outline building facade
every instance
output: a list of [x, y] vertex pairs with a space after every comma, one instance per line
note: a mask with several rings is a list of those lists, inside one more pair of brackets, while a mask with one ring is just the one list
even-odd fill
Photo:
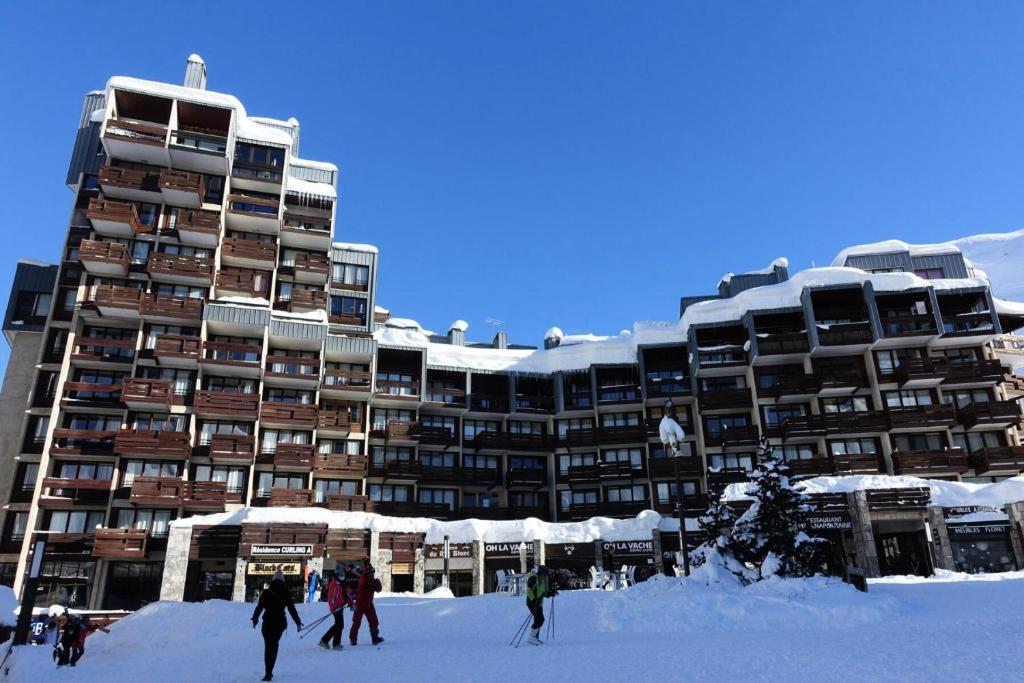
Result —
[[[4, 328], [14, 349], [4, 386], [10, 490], [0, 537], [0, 576], [19, 587], [37, 533], [47, 537], [40, 604], [69, 601], [95, 608], [133, 608], [160, 597], [172, 519], [245, 507], [308, 507], [434, 518], [583, 520], [594, 516], [631, 517], [649, 508], [671, 516], [676, 499], [675, 468], [680, 467], [688, 513], [703, 511], [710, 483], [743, 481], [753, 466], [760, 434], [782, 449], [796, 476], [886, 474], [992, 481], [1024, 471], [1020, 433], [1022, 385], [997, 358], [994, 340], [1024, 325], [1024, 308], [994, 299], [986, 282], [972, 278], [959, 252], [919, 254], [883, 248], [849, 253], [838, 267], [791, 274], [783, 261], [764, 271], [724, 277], [715, 295], [682, 298], [680, 321], [613, 339], [578, 339], [550, 330], [541, 350], [510, 344], [504, 332], [485, 345], [467, 342], [464, 322], [437, 336], [376, 306], [377, 249], [335, 240], [337, 166], [300, 158], [298, 122], [251, 117], [236, 98], [207, 90], [205, 64], [193, 55], [182, 86], [118, 77], [86, 96], [67, 180], [74, 198], [59, 267], [30, 266], [16, 282]], [[183, 596], [245, 597], [263, 579], [233, 560], [244, 550], [270, 545], [271, 530], [220, 530], [193, 534], [207, 539], [175, 574]], [[304, 530], [276, 531], [323, 559], [416, 540], [302, 539]], [[670, 409], [686, 430], [683, 458], [669, 458], [657, 438], [657, 422]], [[883, 551], [910, 557], [902, 519], [894, 519]], [[392, 571], [413, 578], [416, 562], [402, 561]]]

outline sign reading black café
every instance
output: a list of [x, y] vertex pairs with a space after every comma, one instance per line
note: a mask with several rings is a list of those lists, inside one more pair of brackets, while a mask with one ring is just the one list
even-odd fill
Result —
[[[451, 559], [464, 558], [468, 558], [472, 557], [472, 543], [449, 543], [449, 553], [448, 557]], [[424, 547], [424, 555], [426, 559], [444, 559], [444, 544], [426, 544]]]
[[[510, 543], [484, 543], [484, 549], [485, 557], [490, 558], [519, 558], [521, 542], [512, 542]], [[527, 556], [532, 557], [534, 554], [534, 543], [531, 541], [525, 543]]]
[[304, 544], [296, 545], [272, 544], [253, 544], [251, 547], [251, 555], [256, 556], [311, 556], [313, 553], [313, 546]]

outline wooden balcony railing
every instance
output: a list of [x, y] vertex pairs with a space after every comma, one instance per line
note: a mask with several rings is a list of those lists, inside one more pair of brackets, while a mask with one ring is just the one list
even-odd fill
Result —
[[318, 475], [333, 476], [365, 477], [367, 472], [367, 457], [362, 454], [316, 454], [313, 463], [313, 469]]
[[458, 435], [453, 428], [434, 426], [427, 426], [419, 425], [416, 430], [416, 435], [420, 443], [426, 445], [452, 446], [458, 443]]
[[117, 430], [92, 430], [59, 428], [54, 430], [51, 448], [51, 455], [112, 455]]
[[891, 455], [895, 475], [912, 475], [923, 474], [928, 475], [951, 474], [963, 474], [969, 470], [967, 456], [959, 449], [941, 451], [919, 451], [895, 452]]
[[[366, 321], [365, 317], [347, 314], [332, 314], [329, 315], [329, 323], [339, 325], [362, 327], [366, 326]], [[394, 398], [402, 398], [405, 396], [390, 396]]]
[[123, 429], [118, 431], [115, 439], [114, 452], [119, 455], [127, 455], [184, 459], [188, 457], [191, 451], [190, 436], [188, 432], [149, 430]]
[[317, 428], [323, 430], [345, 432], [357, 431], [358, 432], [362, 430], [361, 422], [357, 419], [348, 411], [342, 411], [328, 410], [322, 408], [318, 410]]
[[370, 432], [370, 437], [380, 439], [400, 441], [416, 441], [419, 437], [419, 427], [418, 423], [410, 421], [387, 421], [383, 428], [378, 424], [374, 425]]
[[702, 390], [699, 395], [699, 404], [702, 410], [713, 410], [735, 408], [750, 408], [753, 404], [750, 388], [738, 388], [736, 389], [708, 390]]
[[86, 479], [77, 479], [54, 477], [45, 477], [42, 483], [43, 488], [54, 490], [72, 490], [109, 491], [112, 485], [112, 480]]
[[508, 412], [509, 398], [507, 394], [503, 394], [480, 392], [470, 392], [469, 399], [469, 404], [470, 410], [480, 412]]
[[992, 470], [1019, 472], [1024, 472], [1024, 446], [1001, 446], [983, 448], [969, 455], [969, 464], [975, 471], [979, 475]]
[[514, 519], [512, 513], [507, 507], [499, 506], [464, 506], [459, 507], [459, 519], [502, 520]]
[[922, 336], [927, 335], [934, 335], [938, 333], [934, 316], [930, 314], [920, 314], [889, 316], [883, 314], [880, 320], [882, 335], [886, 337]]
[[147, 269], [151, 276], [169, 276], [202, 280], [212, 285], [214, 274], [214, 262], [212, 258], [206, 257], [190, 256], [153, 252], [148, 256]]
[[122, 384], [67, 381], [63, 386], [65, 399], [101, 402], [116, 402], [121, 400]]
[[180, 233], [185, 232], [216, 236], [220, 234], [221, 218], [218, 212], [199, 209], [186, 210], [181, 208], [178, 213], [173, 227]]
[[201, 199], [205, 193], [205, 186], [203, 176], [201, 173], [170, 169], [165, 168], [160, 170], [159, 179], [159, 183], [161, 190], [165, 190], [196, 195], [197, 199]]
[[556, 441], [554, 435], [545, 434], [523, 433], [516, 433], [510, 432], [505, 434], [506, 446], [509, 450], [550, 452], [556, 447]]
[[820, 476], [832, 476], [836, 474], [836, 465], [834, 460], [828, 456], [788, 460], [786, 464], [788, 465], [790, 472], [790, 477], [795, 478], [802, 478]]
[[209, 481], [185, 481], [183, 485], [181, 495], [181, 504], [185, 509], [202, 510], [215, 510], [220, 511], [224, 510], [227, 502], [227, 486], [225, 482]]
[[675, 472], [676, 462], [678, 460], [679, 471], [681, 475], [690, 476], [696, 475], [702, 473], [703, 469], [703, 465], [700, 458], [693, 455], [689, 456], [648, 458], [648, 470], [652, 478], [674, 476]]
[[943, 337], [984, 336], [994, 334], [993, 314], [989, 312], [966, 312], [961, 314], [942, 315], [943, 329]]
[[272, 488], [268, 502], [269, 507], [308, 507], [313, 505], [315, 498], [315, 491], [308, 489], [280, 488]]
[[106, 121], [104, 133], [104, 138], [115, 138], [129, 142], [153, 146], [164, 146], [167, 136], [167, 126], [153, 123], [143, 123], [111, 118]]
[[265, 262], [268, 269], [272, 269], [276, 263], [277, 255], [277, 245], [273, 242], [250, 240], [234, 237], [225, 237], [221, 244], [221, 253], [222, 257], [234, 258]]
[[635, 425], [611, 426], [602, 426], [597, 429], [597, 442], [602, 445], [609, 444], [646, 442], [647, 438], [646, 430], [646, 426], [642, 424]]
[[[653, 397], [690, 394], [692, 390], [690, 377], [687, 372], [681, 369], [670, 369], [667, 371], [673, 373], [674, 377], [651, 377], [647, 378], [645, 384], [648, 397]], [[655, 367], [648, 370], [651, 371], [655, 370]]]
[[258, 394], [248, 394], [236, 392], [204, 390], [198, 390], [195, 394], [195, 399], [193, 407], [195, 413], [221, 415], [229, 417], [240, 417], [255, 419], [259, 412], [260, 406], [260, 398]]
[[941, 427], [956, 424], [953, 406], [939, 404], [900, 408], [891, 408], [887, 410], [891, 428]]
[[548, 485], [548, 473], [546, 469], [528, 468], [509, 468], [506, 473], [506, 482], [509, 487], [516, 486], [541, 487]]
[[303, 404], [269, 401], [263, 401], [260, 410], [261, 422], [268, 424], [282, 424], [288, 426], [313, 429], [316, 425], [318, 409], [316, 404]]
[[326, 279], [330, 272], [330, 260], [326, 254], [302, 252], [295, 252], [293, 268], [296, 274], [305, 274], [312, 275]]
[[369, 390], [371, 385], [372, 377], [371, 373], [362, 371], [356, 371], [332, 368], [326, 368], [323, 373], [321, 389], [327, 389], [350, 390]]
[[971, 361], [959, 361], [949, 363], [944, 384], [978, 383], [985, 382], [1000, 382], [1003, 377], [1003, 369], [1000, 361], [993, 359]]
[[79, 244], [78, 258], [87, 267], [91, 264], [120, 268], [123, 274], [127, 274], [131, 261], [127, 245], [116, 242], [109, 242], [85, 239]]
[[403, 460], [389, 460], [384, 463], [383, 473], [385, 477], [389, 479], [412, 480], [416, 480], [420, 478], [422, 471], [419, 461]]
[[85, 216], [91, 221], [121, 224], [127, 226], [132, 235], [151, 231], [151, 227], [142, 224], [136, 207], [133, 203], [108, 199], [91, 198]]
[[809, 349], [808, 337], [806, 332], [784, 332], [782, 333], [769, 333], [763, 337], [758, 335], [756, 342], [758, 355], [778, 355], [807, 353]]
[[171, 380], [151, 379], [130, 377], [124, 379], [121, 398], [126, 403], [151, 404], [155, 407], [160, 407], [164, 409], [169, 409], [172, 401], [173, 392]]
[[255, 456], [255, 437], [251, 435], [221, 434], [215, 434], [210, 438], [209, 449], [209, 456], [212, 461], [220, 463], [237, 464], [252, 464]]
[[873, 334], [870, 323], [864, 322], [832, 324], [828, 326], [818, 325], [817, 331], [819, 344], [823, 346], [854, 345], [861, 345], [873, 343]]
[[889, 429], [888, 414], [884, 411], [863, 411], [846, 413], [830, 413], [819, 415], [806, 415], [787, 418], [782, 425], [782, 434], [784, 439], [833, 433], [879, 432]]
[[227, 266], [223, 266], [216, 274], [216, 286], [218, 290], [224, 290], [234, 292], [240, 292], [251, 297], [267, 298], [269, 293], [270, 274], [263, 271]]
[[578, 429], [566, 429], [558, 434], [558, 445], [561, 447], [575, 447], [594, 446], [597, 442], [597, 431], [593, 428], [582, 428]]
[[768, 398], [780, 399], [788, 396], [816, 394], [821, 388], [821, 382], [815, 374], [801, 374], [778, 375], [770, 386], [758, 387], [757, 391], [759, 395]]
[[140, 304], [145, 295], [142, 289], [115, 285], [97, 285], [94, 290], [92, 300], [98, 308], [117, 309], [136, 312], [140, 312]]
[[516, 412], [531, 413], [551, 413], [555, 412], [555, 400], [553, 396], [517, 394], [515, 397], [515, 408]]
[[259, 367], [263, 347], [257, 345], [210, 341], [205, 341], [203, 345], [202, 362], [244, 367]]
[[272, 461], [275, 468], [280, 469], [294, 469], [306, 471], [311, 471], [314, 463], [314, 444], [277, 443], [272, 453]]
[[899, 384], [903, 385], [909, 382], [918, 382], [931, 380], [940, 384], [945, 378], [949, 370], [949, 365], [945, 358], [928, 356], [928, 357], [903, 359], [895, 369], [894, 377]]
[[930, 488], [915, 488], [871, 489], [866, 491], [867, 504], [870, 510], [923, 510], [930, 504]]
[[131, 482], [130, 502], [135, 505], [171, 505], [175, 506], [180, 505], [183, 483], [182, 479], [171, 477], [135, 477]]
[[362, 512], [373, 511], [373, 505], [366, 496], [361, 496], [338, 494], [331, 494], [327, 496], [326, 505], [327, 509], [334, 511], [355, 512]]
[[886, 470], [880, 454], [854, 454], [834, 455], [832, 456], [837, 475], [871, 474], [884, 473]]
[[973, 402], [956, 410], [956, 420], [966, 428], [970, 429], [978, 425], [1008, 425], [1020, 424], [1022, 416], [1020, 403], [1013, 400], [1005, 401]]
[[860, 370], [854, 369], [848, 369], [830, 368], [828, 369], [818, 369], [815, 374], [819, 387], [819, 391], [832, 390], [851, 390], [868, 386], [867, 377]]
[[756, 445], [759, 439], [759, 433], [756, 425], [735, 425], [737, 426], [724, 427], [717, 433], [705, 433], [705, 445], [710, 446], [732, 447], [737, 446]]
[[159, 193], [159, 174], [149, 171], [137, 170], [120, 167], [108, 166], [101, 167], [97, 175], [98, 184], [107, 191], [111, 188], [154, 193]]
[[405, 400], [415, 400], [419, 397], [420, 385], [418, 381], [404, 381], [378, 380], [376, 383], [376, 393], [378, 398]]
[[156, 336], [153, 352], [154, 357], [158, 360], [165, 359], [198, 360], [201, 352], [202, 344], [201, 338], [188, 336], [165, 334]]
[[202, 319], [203, 300], [197, 298], [185, 297], [171, 297], [149, 294], [142, 298], [139, 307], [140, 312], [144, 317], [167, 318], [178, 320], [198, 321]]
[[119, 363], [131, 363], [134, 358], [134, 351], [137, 342], [135, 338], [117, 339], [111, 339], [100, 337], [81, 336], [76, 338], [76, 350], [72, 355], [72, 360], [81, 361], [89, 361]]
[[148, 533], [145, 529], [96, 529], [92, 553], [94, 557], [113, 559], [144, 559], [146, 555], [146, 549]]
[[320, 377], [320, 358], [305, 358], [280, 355], [268, 355], [266, 358], [265, 377], [272, 377], [318, 381]]

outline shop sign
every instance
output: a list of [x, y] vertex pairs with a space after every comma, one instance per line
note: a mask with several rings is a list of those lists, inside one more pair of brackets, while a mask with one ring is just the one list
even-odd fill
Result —
[[849, 512], [840, 512], [818, 513], [813, 513], [806, 516], [808, 530], [813, 531], [844, 530], [848, 530], [852, 529], [852, 520]]
[[1003, 511], [993, 506], [975, 505], [969, 506], [944, 507], [943, 512], [945, 517], [958, 517], [981, 512], [990, 513], [998, 513]]
[[311, 556], [313, 553], [313, 545], [307, 545], [256, 544], [251, 545], [251, 555], [256, 556]]
[[[449, 543], [449, 559], [468, 558], [472, 557], [472, 543]], [[426, 544], [424, 547], [424, 554], [426, 559], [444, 559], [444, 544]]]
[[580, 543], [550, 544], [545, 544], [545, 560], [558, 559], [572, 559], [592, 561], [595, 555], [593, 542], [582, 542]]
[[[497, 558], [519, 558], [521, 542], [513, 542], [511, 543], [485, 543], [484, 549], [486, 557]], [[525, 542], [526, 550], [526, 555], [531, 558], [534, 554], [534, 543], [531, 541]]]
[[1008, 522], [1004, 523], [951, 525], [947, 527], [950, 537], [973, 537], [985, 535], [995, 535], [1004, 536], [1009, 534], [1010, 526]]
[[603, 549], [605, 553], [615, 555], [653, 555], [654, 550], [652, 538], [647, 540], [603, 542]]
[[279, 571], [286, 576], [299, 576], [302, 572], [302, 566], [300, 562], [249, 562], [247, 568], [247, 573], [251, 575], [273, 575]]

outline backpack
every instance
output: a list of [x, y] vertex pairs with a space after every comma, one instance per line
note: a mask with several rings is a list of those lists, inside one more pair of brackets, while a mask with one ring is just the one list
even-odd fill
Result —
[[373, 586], [374, 592], [380, 593], [383, 590], [381, 581], [377, 578], [374, 578], [373, 582]]

